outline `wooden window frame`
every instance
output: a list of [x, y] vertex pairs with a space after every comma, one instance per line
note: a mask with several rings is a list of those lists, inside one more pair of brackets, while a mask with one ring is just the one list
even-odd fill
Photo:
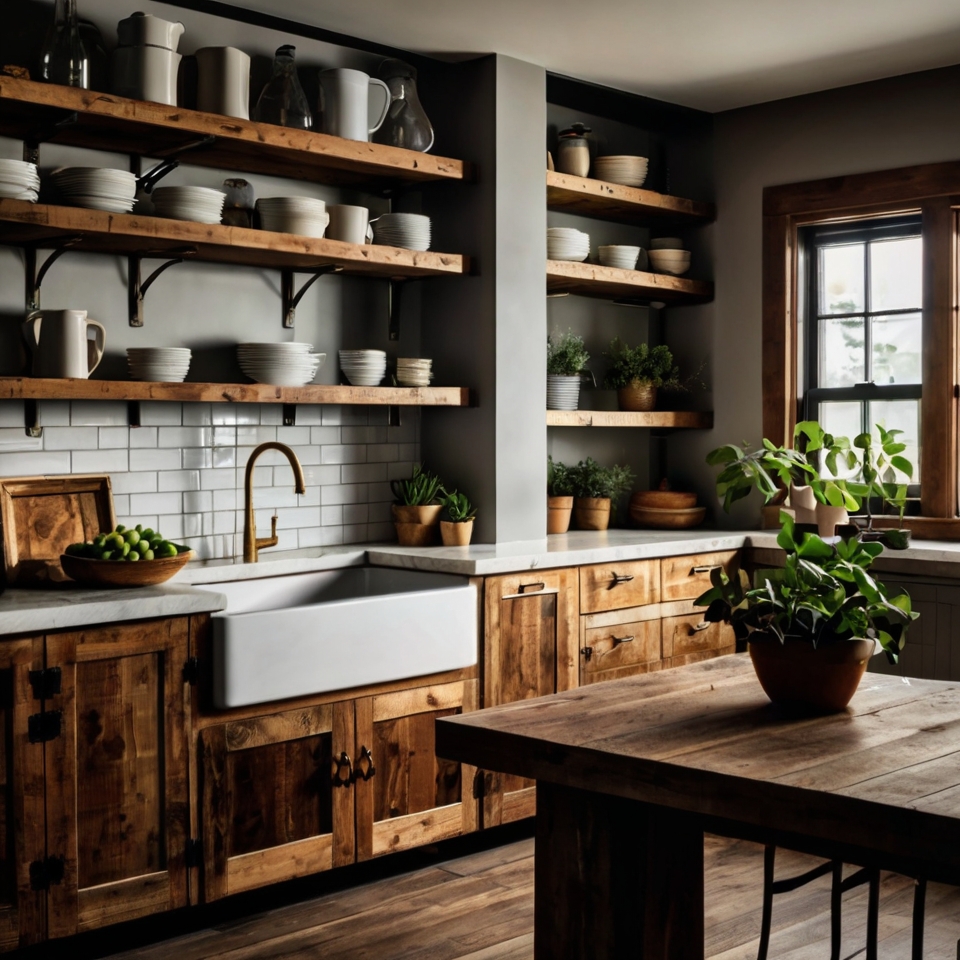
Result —
[[904, 520], [916, 538], [960, 540], [960, 517], [958, 513], [958, 345], [957, 318], [958, 292], [958, 232], [960, 225], [960, 165], [960, 160], [765, 188], [763, 193], [762, 316], [763, 433], [774, 443], [792, 445], [801, 399], [801, 378], [798, 363], [798, 230], [805, 226], [874, 217], [921, 212], [924, 249], [922, 344], [923, 394], [921, 402], [921, 515]]

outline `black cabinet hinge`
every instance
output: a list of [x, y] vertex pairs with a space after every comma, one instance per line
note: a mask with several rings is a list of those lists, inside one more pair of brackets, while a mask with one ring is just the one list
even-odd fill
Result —
[[64, 878], [64, 856], [58, 857], [48, 857], [44, 859], [30, 862], [29, 869], [30, 886], [32, 890], [39, 891], [49, 890], [50, 886], [62, 883]]
[[200, 840], [191, 838], [187, 840], [186, 844], [185, 859], [185, 864], [188, 869], [201, 866], [202, 862], [202, 848]]
[[195, 685], [198, 683], [200, 674], [200, 663], [198, 657], [194, 656], [187, 659], [183, 669], [183, 681], [191, 685]]
[[484, 795], [484, 774], [482, 770], [477, 770], [473, 779], [473, 798], [477, 800], [483, 799]]
[[57, 738], [62, 733], [62, 711], [46, 711], [28, 716], [28, 739], [31, 744], [47, 742]]
[[62, 676], [61, 667], [50, 667], [50, 668], [28, 671], [28, 678], [33, 690], [34, 699], [41, 701], [61, 693]]

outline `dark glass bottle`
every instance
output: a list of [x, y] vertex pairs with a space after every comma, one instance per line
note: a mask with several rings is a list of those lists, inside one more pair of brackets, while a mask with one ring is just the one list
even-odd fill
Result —
[[80, 36], [76, 0], [55, 0], [54, 20], [46, 36], [40, 55], [40, 78], [48, 82], [90, 89], [90, 61]]
[[434, 131], [419, 99], [417, 88], [417, 70], [401, 60], [389, 59], [382, 62], [378, 74], [379, 78], [385, 81], [391, 92], [392, 100], [386, 120], [373, 135], [374, 142], [425, 152], [430, 151], [434, 141]]
[[285, 45], [277, 49], [273, 66], [273, 75], [262, 91], [258, 100], [256, 110], [256, 119], [261, 122], [310, 130], [312, 126], [312, 113], [298, 77], [295, 62], [295, 46]]

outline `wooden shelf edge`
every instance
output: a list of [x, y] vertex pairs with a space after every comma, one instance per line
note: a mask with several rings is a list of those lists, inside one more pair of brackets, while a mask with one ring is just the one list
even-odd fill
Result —
[[548, 410], [546, 414], [547, 426], [579, 427], [677, 428], [698, 429], [709, 429], [713, 427], [714, 415], [712, 411], [651, 411], [647, 412], [582, 410], [570, 411]]
[[173, 402], [217, 402], [399, 406], [431, 406], [466, 407], [471, 405], [471, 391], [464, 387], [366, 387], [339, 385], [310, 385], [302, 387], [282, 387], [263, 384], [177, 383], [69, 379], [18, 378], [0, 378], [0, 399], [150, 401]]
[[547, 293], [567, 293], [611, 299], [659, 300], [676, 302], [699, 303], [707, 302], [713, 299], [714, 287], [712, 282], [643, 271], [628, 270], [583, 262], [546, 260]]

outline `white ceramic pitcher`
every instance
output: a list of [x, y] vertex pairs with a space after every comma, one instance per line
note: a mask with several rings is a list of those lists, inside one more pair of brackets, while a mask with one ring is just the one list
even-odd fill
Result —
[[23, 333], [32, 354], [32, 373], [33, 377], [87, 379], [101, 361], [105, 344], [105, 330], [101, 324], [88, 318], [85, 310], [68, 309], [64, 310], [43, 310], [32, 313], [22, 324]]
[[[322, 132], [352, 140], [369, 141], [371, 134], [380, 128], [386, 118], [392, 98], [389, 88], [382, 80], [374, 78], [359, 70], [339, 68], [320, 71], [320, 106]], [[383, 105], [377, 121], [370, 123], [369, 91], [371, 87], [380, 88], [383, 95]]]
[[234, 47], [204, 47], [196, 51], [198, 70], [198, 85], [197, 108], [202, 111], [249, 120], [250, 56], [244, 52]]

